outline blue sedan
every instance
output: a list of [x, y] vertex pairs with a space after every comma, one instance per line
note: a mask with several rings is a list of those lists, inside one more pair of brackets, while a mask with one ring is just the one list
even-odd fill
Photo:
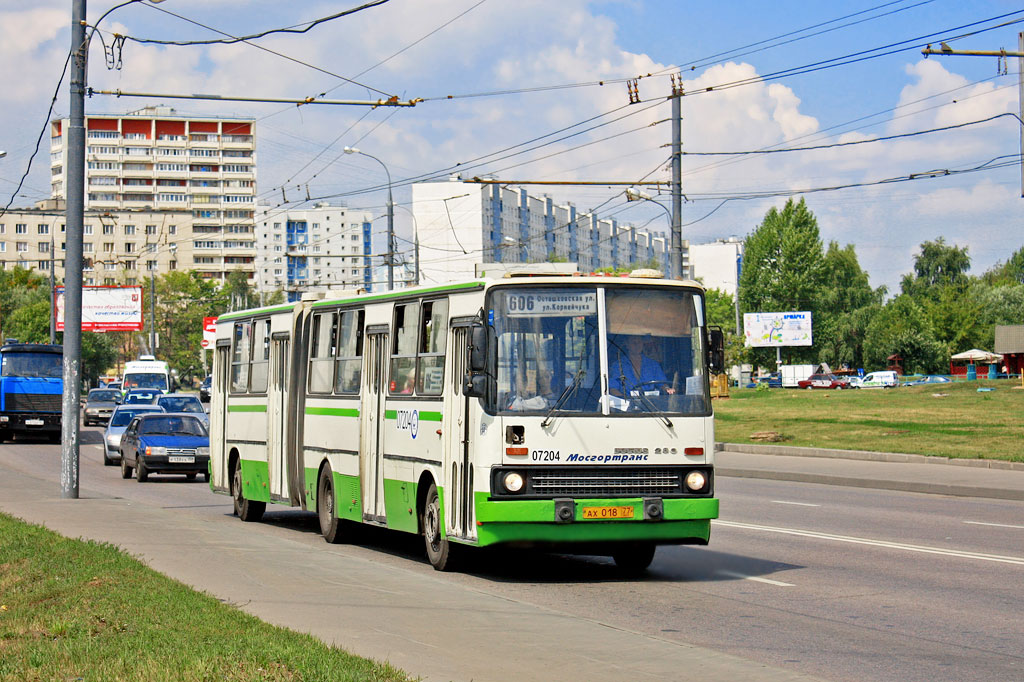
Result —
[[131, 478], [133, 469], [139, 482], [146, 481], [150, 473], [180, 473], [193, 481], [200, 472], [208, 482], [209, 446], [209, 436], [203, 421], [194, 414], [178, 413], [140, 414], [134, 418], [122, 436], [120, 444], [122, 478]]

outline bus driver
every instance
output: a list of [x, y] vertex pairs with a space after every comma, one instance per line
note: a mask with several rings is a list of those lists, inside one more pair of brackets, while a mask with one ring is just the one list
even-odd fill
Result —
[[609, 392], [614, 395], [626, 397], [638, 391], [652, 392], [663, 391], [668, 394], [674, 394], [675, 390], [672, 386], [659, 363], [643, 352], [649, 336], [630, 335], [625, 337], [625, 344], [612, 344], [614, 348], [613, 356], [609, 358]]

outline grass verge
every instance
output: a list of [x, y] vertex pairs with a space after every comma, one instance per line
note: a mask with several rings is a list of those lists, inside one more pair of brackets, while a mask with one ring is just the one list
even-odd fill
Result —
[[68, 539], [0, 513], [0, 680], [49, 681], [53, 680], [242, 681], [290, 682], [319, 680], [402, 681], [410, 679], [405, 673], [388, 665], [357, 657], [308, 635], [269, 625], [250, 615], [155, 572], [112, 545]]
[[[1013, 390], [1014, 382], [993, 380], [890, 389], [824, 390], [773, 389], [766, 391], [733, 388], [729, 398], [715, 401], [716, 439], [723, 442], [752, 443], [751, 434], [770, 431], [779, 433], [784, 445], [917, 454], [957, 458], [979, 458], [1024, 461], [1024, 390]], [[992, 392], [978, 392], [978, 388], [994, 388]]]

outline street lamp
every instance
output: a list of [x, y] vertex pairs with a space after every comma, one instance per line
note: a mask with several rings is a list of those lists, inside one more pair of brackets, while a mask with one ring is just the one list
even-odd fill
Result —
[[361, 151], [357, 148], [345, 146], [344, 149], [344, 154], [359, 154], [377, 161], [384, 169], [388, 179], [387, 213], [388, 225], [388, 244], [387, 248], [388, 284], [388, 290], [391, 291], [394, 287], [393, 267], [394, 247], [394, 204], [392, 198], [392, 182], [390, 174], [387, 167], [379, 158]]
[[[653, 196], [636, 188], [627, 188], [625, 194], [627, 201], [644, 201], [652, 203], [662, 209], [668, 217], [671, 226], [674, 220], [672, 212], [661, 203], [655, 200]], [[680, 271], [674, 274], [675, 278], [682, 279], [681, 262], [679, 262]], [[677, 264], [674, 262], [669, 262], [670, 269], [675, 269]]]

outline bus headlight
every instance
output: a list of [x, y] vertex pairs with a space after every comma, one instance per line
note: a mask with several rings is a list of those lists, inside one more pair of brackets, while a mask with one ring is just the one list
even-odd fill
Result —
[[520, 473], [513, 471], [505, 474], [502, 480], [503, 481], [503, 485], [508, 492], [515, 493], [522, 490], [525, 482], [523, 477]]
[[702, 489], [706, 486], [707, 479], [704, 473], [700, 471], [690, 471], [685, 478], [685, 484], [688, 489], [692, 491], [697, 491]]

